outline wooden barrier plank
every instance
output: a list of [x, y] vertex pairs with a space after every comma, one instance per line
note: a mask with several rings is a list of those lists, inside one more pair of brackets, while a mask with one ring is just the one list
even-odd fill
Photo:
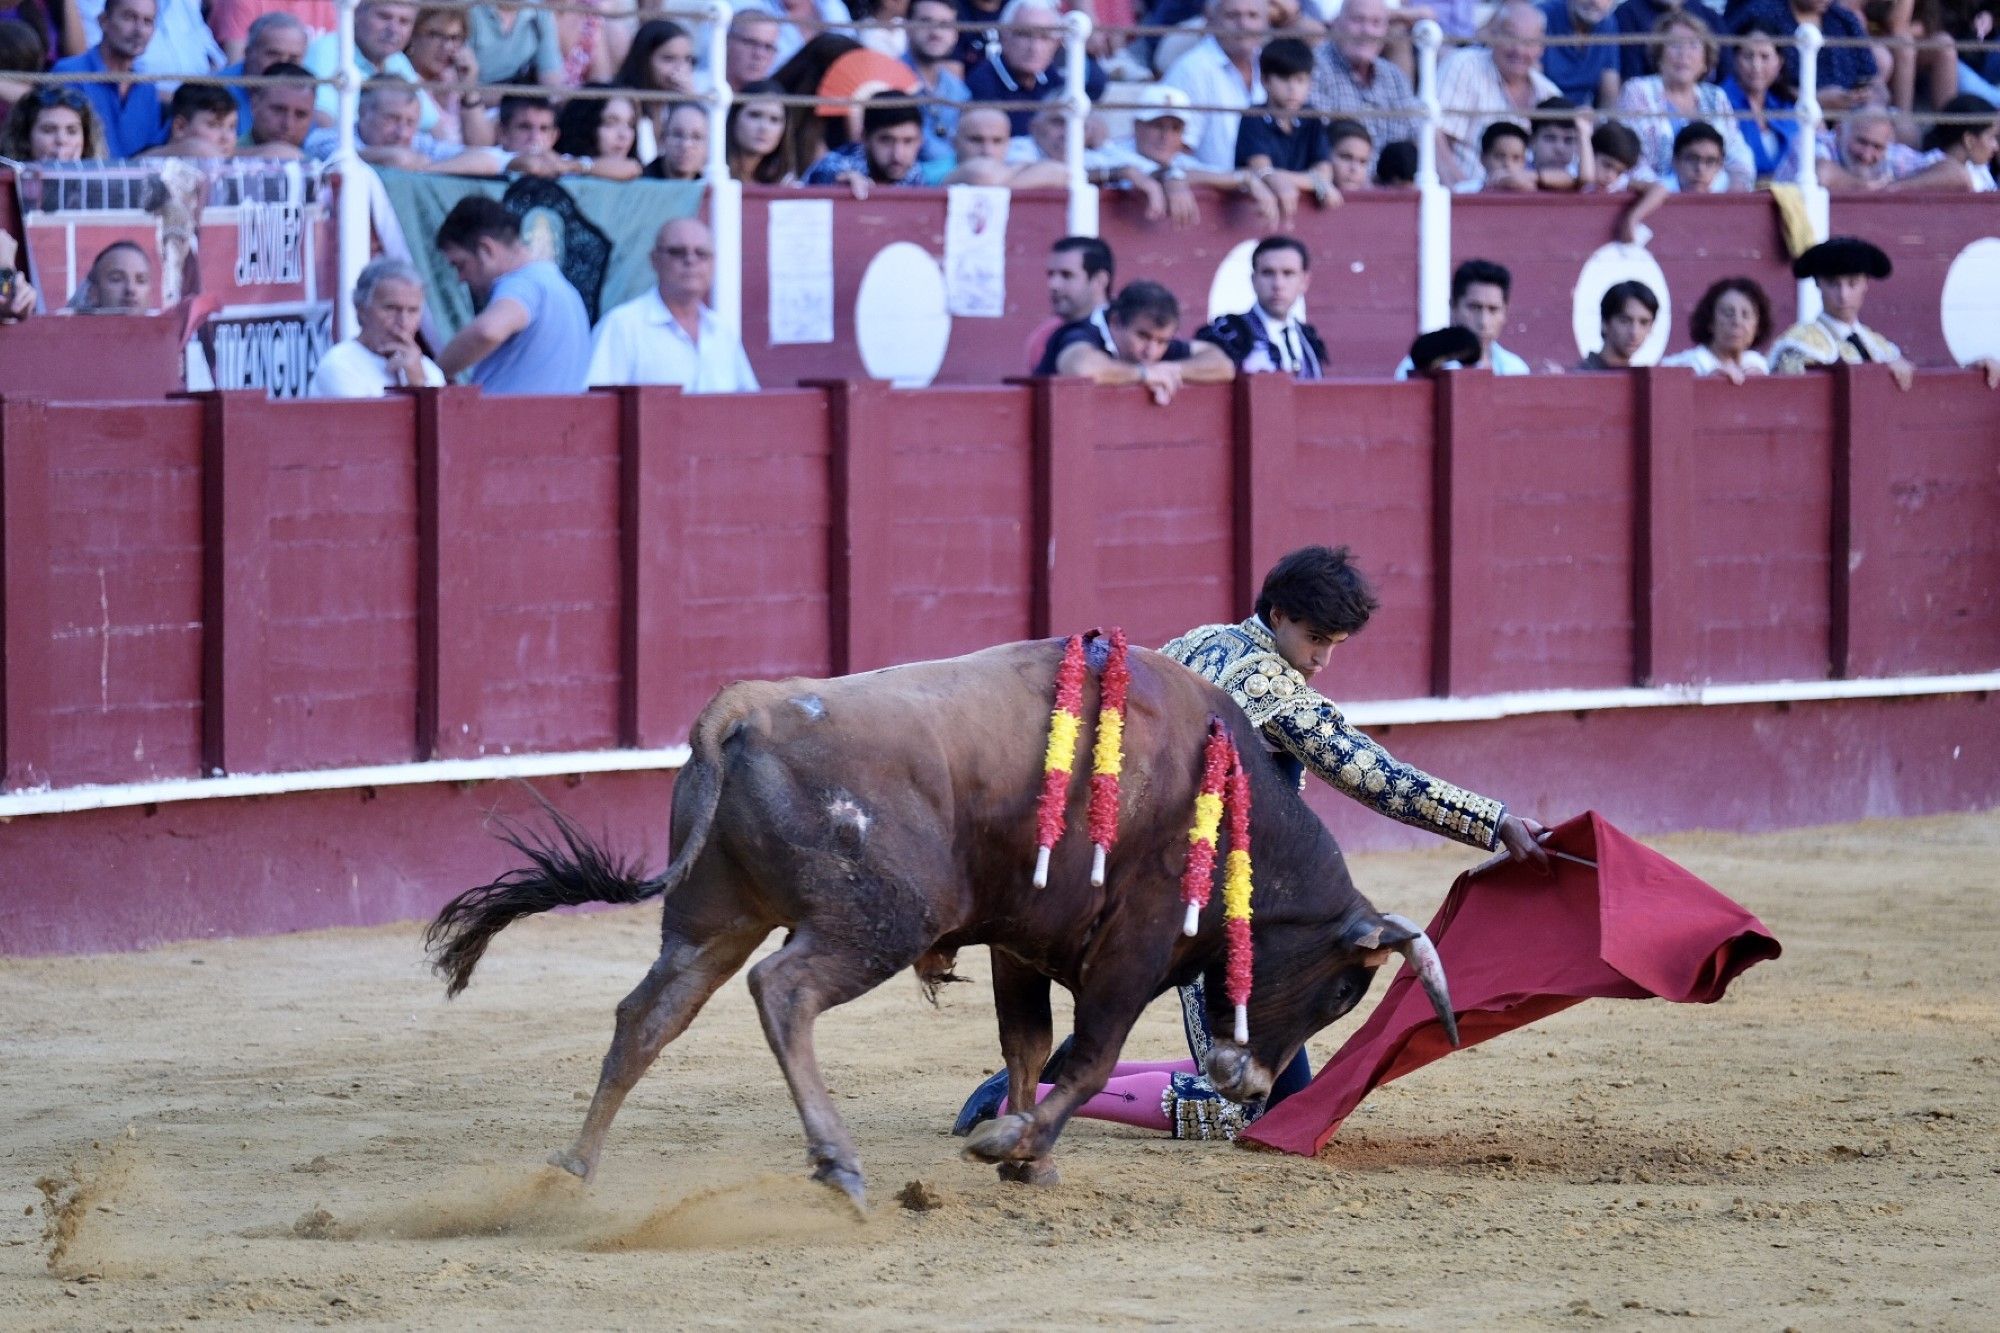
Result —
[[1235, 383], [1234, 406], [1233, 536], [1234, 544], [1232, 595], [1240, 615], [1248, 615], [1259, 593], [1265, 573], [1286, 553], [1308, 542], [1298, 521], [1297, 487], [1298, 417], [1296, 382], [1287, 373], [1240, 376]]
[[424, 759], [473, 757], [481, 752], [477, 734], [485, 660], [477, 592], [484, 573], [477, 567], [476, 538], [480, 525], [479, 500], [484, 460], [479, 441], [466, 438], [467, 409], [479, 392], [466, 386], [417, 391], [419, 534], [418, 571], [418, 751]]
[[1696, 631], [1702, 610], [1692, 572], [1700, 538], [1699, 508], [1694, 483], [1699, 464], [1694, 441], [1694, 375], [1687, 369], [1653, 367], [1639, 373], [1635, 464], [1634, 681], [1647, 686], [1696, 682], [1700, 677], [1699, 643]]
[[888, 618], [881, 613], [891, 599], [891, 528], [894, 518], [891, 430], [888, 419], [893, 410], [889, 387], [873, 380], [809, 381], [806, 386], [827, 394], [831, 451], [829, 462], [832, 525], [829, 534], [830, 599], [828, 604], [832, 675], [844, 675], [888, 665], [897, 660], [897, 646], [888, 636]]
[[37, 399], [0, 397], [0, 790], [40, 787], [51, 781], [50, 686], [50, 491], [47, 404]]
[[1892, 654], [1886, 639], [1893, 634], [1894, 570], [1888, 558], [1888, 536], [1895, 523], [1893, 488], [1894, 463], [1884, 426], [1895, 419], [1906, 399], [1886, 367], [1840, 364], [1833, 369], [1831, 557], [1829, 563], [1829, 656], [1831, 676], [1844, 679], [1879, 669]]
[[1436, 581], [1432, 694], [1441, 695], [1482, 693], [1493, 671], [1492, 594], [1486, 559], [1494, 544], [1492, 452], [1487, 446], [1482, 425], [1491, 414], [1495, 380], [1488, 372], [1457, 370], [1435, 377], [1435, 434], [1434, 565]]
[[681, 667], [686, 653], [680, 638], [683, 618], [680, 544], [686, 524], [686, 460], [675, 423], [682, 397], [679, 387], [640, 386], [620, 388], [621, 472], [621, 578], [620, 735], [624, 745], [651, 749], [673, 744], [685, 736], [689, 719], [677, 717], [673, 673]]
[[1035, 560], [1031, 633], [1037, 636], [1070, 634], [1088, 627], [1099, 606], [1094, 504], [1097, 474], [1097, 433], [1093, 408], [1097, 392], [1089, 381], [1061, 378], [1031, 381], [1035, 399]]
[[203, 686], [202, 765], [207, 775], [264, 771], [270, 764], [271, 706], [267, 633], [270, 616], [270, 532], [268, 440], [251, 423], [267, 396], [257, 389], [203, 394], [203, 594], [202, 677]]

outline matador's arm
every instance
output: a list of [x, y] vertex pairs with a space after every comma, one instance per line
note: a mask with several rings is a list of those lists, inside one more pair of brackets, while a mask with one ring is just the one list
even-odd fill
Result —
[[1335, 704], [1315, 693], [1295, 698], [1263, 724], [1263, 733], [1301, 761], [1307, 768], [1340, 791], [1388, 817], [1482, 849], [1499, 846], [1499, 827], [1507, 811], [1502, 803], [1445, 782], [1394, 758], [1378, 743], [1345, 721]]

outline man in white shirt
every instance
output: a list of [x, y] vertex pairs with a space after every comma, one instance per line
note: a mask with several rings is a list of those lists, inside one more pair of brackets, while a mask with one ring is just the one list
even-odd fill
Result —
[[[1166, 73], [1162, 82], [1186, 93], [1192, 106], [1218, 106], [1244, 109], [1265, 100], [1257, 59], [1270, 27], [1269, 0], [1207, 0], [1206, 13], [1212, 33], [1176, 60]], [[1240, 116], [1227, 110], [1192, 113], [1186, 139], [1194, 157], [1211, 170], [1229, 172], [1236, 168], [1235, 147]]]
[[587, 380], [591, 386], [630, 384], [680, 385], [686, 393], [755, 392], [760, 388], [736, 330], [726, 325], [706, 303], [712, 285], [714, 262], [713, 238], [708, 226], [693, 217], [666, 222], [657, 235], [650, 257], [659, 282], [656, 289], [606, 312], [596, 329]]
[[[1497, 340], [1505, 326], [1511, 290], [1511, 274], [1504, 266], [1481, 259], [1471, 259], [1460, 264], [1452, 276], [1450, 314], [1454, 325], [1470, 331], [1478, 340], [1482, 353], [1476, 365], [1498, 376], [1524, 376], [1532, 373], [1527, 361], [1501, 346]], [[1395, 379], [1408, 380], [1416, 369], [1413, 360], [1407, 355], [1396, 369]]]
[[416, 341], [423, 314], [424, 290], [421, 274], [406, 261], [385, 258], [373, 261], [362, 270], [354, 291], [358, 335], [333, 347], [321, 359], [308, 386], [309, 398], [380, 398], [392, 387], [441, 387], [445, 381], [441, 369], [420, 351]]

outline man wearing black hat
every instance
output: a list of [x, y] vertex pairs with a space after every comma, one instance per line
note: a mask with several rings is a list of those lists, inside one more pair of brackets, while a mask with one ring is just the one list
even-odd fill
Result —
[[1870, 281], [1889, 278], [1893, 268], [1886, 253], [1873, 244], [1855, 237], [1834, 237], [1807, 250], [1792, 264], [1795, 277], [1816, 280], [1823, 309], [1816, 319], [1793, 326], [1774, 345], [1769, 358], [1773, 374], [1793, 374], [1841, 362], [1886, 364], [1902, 390], [1911, 388], [1914, 368], [1894, 343], [1859, 323], [1859, 316]]

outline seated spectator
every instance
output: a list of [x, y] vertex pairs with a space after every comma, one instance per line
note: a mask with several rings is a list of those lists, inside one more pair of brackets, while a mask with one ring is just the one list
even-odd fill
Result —
[[657, 95], [639, 99], [646, 124], [638, 146], [642, 158], [653, 155], [666, 111], [674, 102], [688, 99], [697, 93], [695, 81], [696, 58], [692, 36], [679, 24], [669, 19], [651, 19], [640, 25], [630, 47], [612, 82], [616, 85]]
[[1056, 333], [1070, 324], [1085, 322], [1097, 325], [1104, 344], [1111, 342], [1104, 314], [1115, 273], [1114, 255], [1108, 245], [1096, 237], [1066, 236], [1053, 243], [1047, 263], [1047, 286], [1053, 318], [1041, 325], [1029, 336], [1027, 361], [1032, 375], [1056, 375], [1055, 355], [1048, 351]]
[[772, 81], [749, 85], [730, 106], [725, 121], [726, 154], [731, 178], [739, 182], [766, 184], [788, 183], [792, 178], [785, 149], [787, 118], [783, 105], [768, 98], [783, 92], [781, 86]]
[[[999, 102], [1046, 101], [1060, 99], [1065, 94], [1060, 13], [1052, 0], [1010, 0], [998, 17], [1004, 28], [996, 48], [989, 47], [983, 61], [968, 68], [965, 79], [971, 100]], [[1094, 59], [1086, 62], [1085, 93], [1093, 102], [1102, 97], [1107, 78]], [[1033, 111], [1009, 111], [1012, 135], [1029, 135]]]
[[[308, 30], [297, 16], [285, 10], [273, 10], [258, 17], [248, 25], [243, 42], [243, 57], [223, 67], [218, 73], [225, 76], [262, 77], [275, 65], [302, 66], [308, 43]], [[239, 125], [249, 125], [255, 119], [248, 88], [234, 87], [229, 90], [237, 102]]]
[[1545, 20], [1540, 10], [1523, 0], [1503, 0], [1485, 28], [1489, 46], [1460, 49], [1439, 67], [1439, 99], [1444, 110], [1439, 122], [1438, 165], [1441, 177], [1447, 185], [1481, 180], [1478, 156], [1485, 128], [1496, 120], [1509, 119], [1526, 129], [1532, 109], [1544, 99], [1561, 94], [1539, 70]]
[[1330, 26], [1330, 36], [1317, 53], [1309, 102], [1314, 109], [1352, 117], [1369, 127], [1376, 145], [1414, 138], [1422, 129], [1414, 87], [1405, 71], [1382, 56], [1389, 28], [1389, 13], [1385, 0], [1345, 0]]
[[67, 310], [80, 314], [145, 314], [151, 309], [154, 280], [152, 260], [141, 247], [128, 239], [111, 243], [99, 252], [68, 304]]
[[960, 104], [971, 96], [955, 60], [959, 34], [950, 26], [957, 20], [957, 9], [951, 0], [913, 0], [909, 10], [907, 53], [902, 58], [919, 79], [918, 93], [945, 101], [924, 107], [924, 143], [921, 158], [927, 165], [954, 160], [953, 140], [956, 130]]
[[[1479, 342], [1480, 354], [1472, 365], [1490, 370], [1495, 376], [1523, 376], [1532, 373], [1526, 361], [1497, 342], [1505, 327], [1511, 290], [1511, 274], [1505, 267], [1483, 259], [1470, 259], [1460, 264], [1453, 273], [1450, 291], [1450, 314], [1454, 324], [1470, 331]], [[1414, 370], [1414, 359], [1407, 356], [1395, 371], [1395, 379], [1407, 379]]]
[[442, 387], [446, 381], [442, 371], [417, 345], [424, 307], [423, 277], [413, 265], [401, 260], [382, 258], [370, 262], [360, 273], [354, 291], [357, 334], [327, 350], [318, 363], [307, 390], [308, 398], [381, 398], [393, 387]]
[[280, 63], [267, 67], [265, 77], [301, 79], [300, 83], [257, 88], [251, 93], [248, 131], [238, 146], [237, 156], [295, 160], [304, 156], [304, 145], [312, 129], [314, 90], [309, 72], [301, 65]]
[[[846, 184], [856, 199], [866, 199], [874, 185], [911, 186], [924, 184], [918, 160], [923, 134], [922, 114], [916, 107], [869, 104], [864, 112], [862, 142], [827, 152], [806, 174], [801, 183], [808, 186]], [[901, 93], [878, 93], [873, 102], [901, 98]]]
[[1067, 325], [1051, 337], [1048, 353], [1059, 375], [1086, 377], [1100, 384], [1139, 384], [1145, 386], [1156, 405], [1166, 406], [1184, 383], [1227, 382], [1235, 377], [1235, 366], [1217, 345], [1206, 342], [1191, 344], [1173, 336], [1180, 321], [1179, 305], [1172, 293], [1159, 284], [1143, 280], [1128, 284], [1107, 307], [1102, 324], [1088, 319]]
[[1874, 191], [1889, 188], [1894, 182], [1920, 169], [1920, 156], [1897, 139], [1893, 116], [1883, 107], [1863, 107], [1844, 117], [1836, 129], [1823, 132], [1817, 144], [1817, 175], [1823, 187], [1833, 191]]
[[439, 114], [429, 133], [438, 143], [474, 147], [492, 145], [495, 135], [492, 119], [486, 114], [487, 96], [477, 88], [478, 66], [469, 44], [471, 30], [466, 9], [439, 6], [422, 8], [416, 14], [406, 54], [417, 75], [428, 84], [457, 84], [456, 88], [433, 89], [428, 92]]
[[1720, 84], [1735, 114], [1738, 131], [1749, 150], [1757, 181], [1792, 180], [1797, 172], [1796, 146], [1800, 135], [1799, 123], [1790, 116], [1796, 109], [1795, 90], [1782, 82], [1783, 65], [1772, 32], [1754, 21], [1739, 32], [1731, 54], [1729, 76]]
[[[480, 84], [535, 84], [553, 88], [563, 87], [563, 57], [554, 14], [533, 4], [473, 4], [468, 11], [470, 26], [469, 46], [477, 63]], [[691, 48], [688, 71], [692, 72]]]
[[1132, 137], [1111, 142], [1104, 151], [1111, 167], [1128, 166], [1151, 176], [1161, 186], [1167, 214], [1177, 226], [1193, 225], [1201, 217], [1191, 186], [1203, 184], [1248, 195], [1265, 225], [1276, 226], [1282, 215], [1278, 200], [1269, 187], [1249, 171], [1218, 172], [1208, 169], [1184, 151], [1187, 94], [1161, 83], [1143, 87], [1138, 100], [1142, 108], [1135, 113]]
[[1638, 136], [1629, 126], [1616, 122], [1608, 122], [1594, 128], [1589, 139], [1595, 170], [1594, 178], [1587, 183], [1607, 192], [1622, 192], [1635, 181], [1643, 183], [1652, 179], [1650, 171], [1643, 167], [1643, 151]]
[[[1825, 112], [1837, 112], [1887, 101], [1887, 88], [1870, 50], [1864, 45], [1841, 45], [1836, 42], [1866, 38], [1866, 29], [1854, 10], [1832, 0], [1751, 0], [1738, 11], [1734, 27], [1739, 31], [1755, 26], [1780, 38], [1793, 38], [1802, 22], [1818, 25], [1827, 41], [1817, 59], [1817, 99]], [[1796, 46], [1786, 45], [1781, 49], [1783, 84], [1793, 88], [1799, 87], [1799, 58]]]
[[1772, 317], [1769, 299], [1759, 284], [1746, 277], [1732, 277], [1715, 282], [1705, 291], [1690, 317], [1690, 330], [1695, 346], [1662, 359], [1660, 365], [1692, 368], [1698, 376], [1719, 375], [1740, 386], [1748, 376], [1769, 374], [1769, 365], [1758, 350], [1772, 334]]
[[0, 156], [23, 162], [72, 162], [104, 159], [107, 155], [103, 126], [91, 101], [78, 89], [56, 85], [41, 85], [15, 103], [0, 134]]
[[1508, 192], [1534, 191], [1537, 187], [1536, 176], [1528, 169], [1527, 160], [1530, 137], [1526, 129], [1512, 121], [1497, 120], [1487, 126], [1480, 140], [1480, 175], [1475, 179], [1464, 179], [1454, 188], [1456, 192], [1465, 193], [1477, 191]]
[[16, 268], [18, 244], [12, 234], [0, 228], [0, 326], [21, 323], [35, 312], [40, 297], [23, 272]]
[[[443, 144], [420, 130], [421, 101], [417, 90], [384, 83], [363, 88], [358, 100], [356, 128], [357, 156], [371, 165], [418, 171], [443, 170], [446, 162], [456, 162], [466, 151], [457, 145]], [[309, 132], [303, 149], [308, 158], [330, 161], [337, 149], [337, 132], [330, 127], [320, 126]]]
[[1310, 284], [1310, 257], [1305, 245], [1293, 237], [1267, 236], [1252, 250], [1251, 261], [1255, 305], [1247, 313], [1218, 316], [1196, 334], [1196, 340], [1218, 346], [1240, 373], [1286, 372], [1301, 380], [1318, 380], [1326, 377], [1327, 350], [1314, 327], [1297, 318], [1297, 310]]
[[1600, 300], [1600, 320], [1601, 348], [1584, 357], [1576, 369], [1584, 371], [1627, 369], [1634, 365], [1633, 359], [1651, 334], [1658, 313], [1659, 301], [1652, 289], [1642, 282], [1628, 280], [1611, 286]]
[[14, 103], [26, 95], [32, 85], [7, 76], [15, 74], [39, 74], [47, 69], [52, 54], [60, 49], [52, 16], [35, 0], [12, 4], [0, 3], [0, 121], [4, 119]]
[[1973, 94], [1960, 94], [1938, 109], [1944, 117], [1983, 117], [1985, 123], [1942, 122], [1932, 125], [1924, 139], [1923, 167], [1895, 184], [1897, 190], [1932, 190], [1982, 193], [1996, 190], [1993, 166], [2000, 130], [1996, 130], [1994, 103]]
[[990, 185], [1014, 188], [1062, 188], [1067, 182], [1067, 172], [1061, 162], [1038, 157], [1016, 162], [1006, 114], [994, 108], [971, 107], [959, 117], [954, 141], [955, 161], [924, 169], [925, 183]]
[[774, 63], [780, 70], [819, 37], [829, 35], [829, 30], [834, 30], [852, 43], [852, 31], [844, 27], [853, 16], [843, 0], [741, 0], [744, 7], [761, 8], [780, 19]]
[[1533, 133], [1529, 145], [1527, 167], [1539, 191], [1575, 191], [1584, 188], [1595, 180], [1596, 168], [1591, 137], [1591, 116], [1566, 97], [1554, 97], [1537, 106]]
[[[557, 150], [558, 130], [556, 113], [548, 98], [526, 95], [503, 96], [499, 110], [499, 141], [491, 147], [464, 150], [427, 168], [438, 173], [470, 176], [529, 175], [550, 178], [572, 175], [588, 175], [611, 180], [635, 179], [640, 169], [627, 144], [623, 154], [599, 158], [592, 154], [570, 155]], [[626, 106], [626, 116], [613, 123], [604, 142], [615, 146], [634, 137], [629, 120], [634, 113], [630, 99], [616, 99]], [[597, 141], [591, 108], [579, 108], [578, 122], [594, 125], [589, 138], [579, 129], [576, 142], [586, 146]], [[595, 99], [601, 115], [604, 99]]]
[[[1310, 193], [1321, 206], [1337, 205], [1342, 200], [1335, 183], [1328, 122], [1300, 117], [1309, 96], [1312, 74], [1312, 53], [1305, 43], [1293, 38], [1281, 38], [1268, 43], [1258, 58], [1269, 113], [1242, 115], [1238, 128], [1233, 165], [1251, 171], [1278, 196], [1282, 208], [1295, 209], [1301, 193]], [[1364, 131], [1359, 150], [1362, 155], [1361, 175], [1365, 181], [1366, 163], [1372, 156]], [[1334, 122], [1353, 127], [1355, 121]], [[1354, 152], [1354, 142], [1350, 137], [1349, 151]]]
[[1399, 372], [1398, 379], [1406, 379], [1415, 377], [1434, 378], [1445, 370], [1477, 367], [1481, 360], [1482, 346], [1477, 336], [1463, 327], [1453, 325], [1425, 333], [1414, 340], [1405, 359], [1410, 368], [1407, 374]]
[[682, 218], [669, 221], [660, 228], [650, 255], [658, 286], [606, 313], [597, 327], [588, 372], [590, 385], [648, 384], [680, 385], [686, 393], [755, 392], [759, 387], [737, 331], [724, 323], [707, 302], [713, 282], [714, 246], [710, 229], [697, 218]]
[[1723, 134], [1706, 121], [1693, 121], [1684, 126], [1673, 140], [1670, 173], [1663, 182], [1668, 192], [1682, 194], [1704, 194], [1714, 192], [1726, 168], [1726, 148]]
[[1871, 281], [1887, 279], [1893, 271], [1888, 255], [1877, 246], [1858, 238], [1838, 236], [1813, 246], [1793, 262], [1794, 277], [1815, 280], [1823, 308], [1815, 319], [1792, 326], [1775, 344], [1769, 361], [1774, 374], [1794, 374], [1843, 362], [1853, 364], [1878, 363], [1887, 364], [1901, 389], [1912, 387], [1914, 367], [1903, 357], [1897, 345], [1860, 323], [1859, 317]]
[[1879, 73], [1886, 77], [1890, 107], [1905, 118], [1916, 109], [1919, 83], [1925, 88], [1925, 105], [1937, 107], [1962, 91], [1959, 86], [1960, 64], [1956, 44], [1947, 28], [1942, 5], [1936, 0], [1868, 0], [1858, 6], [1866, 30], [1875, 40], [1873, 48]]
[[848, 6], [851, 15], [856, 21], [888, 25], [883, 27], [856, 28], [856, 36], [864, 47], [895, 60], [904, 60], [908, 47], [907, 20], [912, 0], [851, 0]]
[[777, 63], [779, 24], [774, 15], [755, 9], [745, 8], [736, 10], [731, 20], [726, 37], [725, 80], [733, 91], [740, 93], [751, 85], [769, 78]]
[[[104, 133], [107, 156], [114, 160], [129, 159], [162, 142], [167, 136], [154, 83], [140, 81], [131, 83], [95, 82], [79, 85], [78, 90], [95, 108]], [[130, 73], [152, 39], [156, 18], [155, 0], [106, 0], [100, 19], [102, 36], [100, 42], [85, 53], [56, 61], [51, 69], [57, 73]]]
[[1335, 120], [1327, 123], [1326, 131], [1330, 152], [1329, 163], [1332, 170], [1332, 184], [1342, 196], [1372, 188], [1370, 168], [1375, 156], [1373, 142], [1366, 127], [1354, 120]]
[[[354, 17], [355, 61], [363, 80], [389, 76], [416, 83], [419, 76], [405, 52], [411, 40], [417, 7], [401, 0], [361, 0]], [[329, 32], [310, 43], [303, 63], [318, 78], [331, 78], [339, 68], [338, 36]], [[334, 126], [338, 103], [337, 91], [329, 84], [319, 86], [315, 107], [316, 123], [326, 127]], [[440, 118], [439, 108], [429, 94], [419, 91], [419, 131], [432, 134]]]
[[586, 388], [590, 349], [590, 327], [581, 297], [553, 261], [537, 258], [521, 239], [518, 219], [498, 200], [473, 195], [458, 201], [440, 227], [435, 240], [441, 256], [465, 283], [479, 312], [441, 351], [437, 362], [449, 378], [464, 372], [488, 394], [577, 394]]
[[1663, 17], [1656, 28], [1657, 43], [1653, 58], [1657, 73], [1626, 80], [1617, 108], [1639, 136], [1648, 168], [1662, 178], [1670, 171], [1674, 137], [1680, 127], [1699, 120], [1715, 127], [1725, 143], [1725, 177], [1715, 188], [1746, 190], [1754, 184], [1755, 162], [1737, 130], [1729, 98], [1718, 85], [1703, 81], [1714, 66], [1716, 43], [1706, 24], [1683, 11]]
[[[667, 113], [661, 134], [659, 155], [642, 172], [649, 179], [674, 180], [702, 180], [707, 173], [709, 144], [709, 115], [707, 107], [695, 102], [681, 102], [673, 105]], [[782, 115], [776, 118], [782, 124]]]
[[226, 159], [234, 156], [238, 138], [236, 103], [228, 89], [206, 84], [183, 83], [175, 91], [171, 100], [169, 137], [166, 143], [145, 150], [139, 157], [175, 157], [205, 159]]
[[1580, 107], [1615, 107], [1621, 87], [1620, 46], [1561, 40], [1574, 37], [1611, 37], [1619, 32], [1613, 14], [1616, 0], [1546, 0], [1540, 5], [1546, 21], [1547, 46], [1541, 68], [1564, 96]]
[[[1681, 0], [1623, 0], [1612, 13], [1612, 25], [1618, 35], [1626, 37], [1646, 37], [1655, 34], [1662, 20], [1671, 16], [1685, 14], [1712, 30], [1711, 11], [1705, 4], [1687, 5]], [[1655, 72], [1653, 62], [1654, 45], [1650, 42], [1633, 42], [1616, 46], [1619, 76], [1622, 82], [1647, 76]]]
[[1416, 143], [1407, 139], [1388, 143], [1381, 147], [1376, 161], [1375, 182], [1377, 188], [1392, 190], [1414, 188], [1420, 156]]
[[[628, 180], [640, 176], [642, 167], [636, 153], [638, 116], [637, 104], [632, 98], [621, 96], [596, 97], [581, 94], [568, 97], [556, 119], [555, 156], [568, 160], [578, 170], [607, 179]], [[611, 85], [591, 84], [585, 90], [605, 89]]]
[[[251, 31], [258, 19], [273, 13], [285, 13], [302, 23], [307, 42], [323, 33], [336, 31], [339, 19], [337, 0], [206, 0], [202, 7], [206, 11], [208, 27], [228, 61], [245, 62], [254, 41]], [[288, 63], [303, 63], [304, 46], [288, 54]]]
[[[1243, 164], [1237, 160], [1238, 128], [1242, 110], [1266, 99], [1260, 75], [1259, 54], [1270, 29], [1269, 0], [1206, 0], [1207, 34], [1167, 69], [1162, 82], [1187, 94], [1190, 104], [1234, 109], [1191, 113], [1187, 133], [1190, 155], [1212, 171], [1228, 171]], [[1310, 85], [1310, 58], [1299, 97], [1291, 109], [1303, 107]]]

